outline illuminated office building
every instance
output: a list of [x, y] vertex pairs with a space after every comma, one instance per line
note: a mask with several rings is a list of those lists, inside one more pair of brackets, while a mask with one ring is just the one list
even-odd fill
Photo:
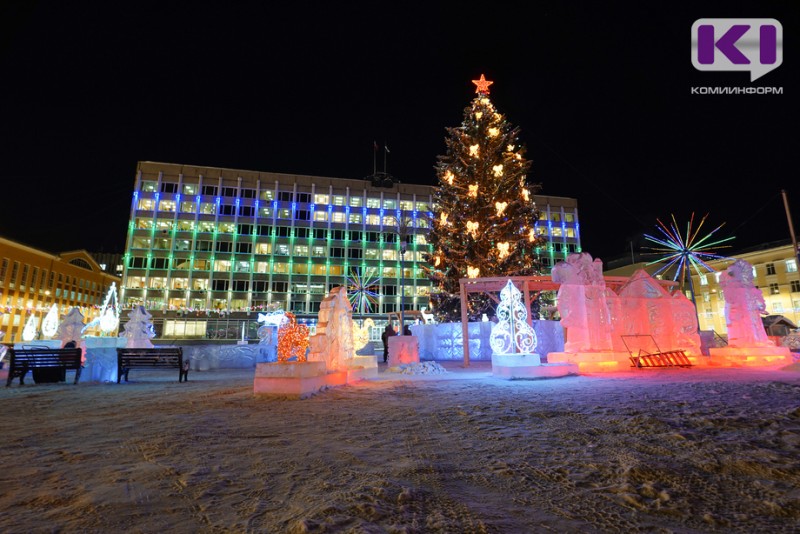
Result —
[[[281, 309], [294, 311], [299, 317], [316, 317], [321, 301], [334, 286], [351, 285], [347, 279], [374, 280], [375, 303], [367, 315], [378, 317], [401, 308], [419, 310], [428, 305], [431, 286], [420, 265], [429, 249], [426, 239], [432, 208], [432, 186], [225, 169], [140, 161], [137, 169], [126, 246], [121, 300], [124, 306], [144, 305], [150, 310], [213, 314]], [[552, 240], [541, 256], [548, 266], [580, 248], [576, 200], [558, 197], [535, 197], [543, 215], [538, 230]], [[409, 231], [403, 254], [397, 226], [404, 222]]]

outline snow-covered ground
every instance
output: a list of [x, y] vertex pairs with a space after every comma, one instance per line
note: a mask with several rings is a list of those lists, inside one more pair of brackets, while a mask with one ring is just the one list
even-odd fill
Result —
[[0, 531], [7, 532], [583, 532], [797, 532], [800, 516], [800, 371], [797, 363], [782, 370], [738, 369], [657, 369], [529, 381], [510, 381], [493, 378], [489, 361], [474, 362], [467, 370], [458, 362], [437, 362], [448, 372], [393, 372], [382, 365], [377, 379], [325, 391], [303, 401], [254, 398], [252, 369], [221, 369], [190, 373], [188, 383], [178, 383], [171, 372], [131, 371], [131, 383], [34, 384], [1, 388], [3, 458], [0, 481]]

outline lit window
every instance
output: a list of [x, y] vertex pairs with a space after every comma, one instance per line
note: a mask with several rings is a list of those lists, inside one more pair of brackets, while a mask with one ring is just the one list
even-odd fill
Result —
[[393, 227], [398, 225], [396, 217], [392, 216], [385, 216], [383, 219], [383, 225], [387, 227]]
[[176, 204], [174, 200], [163, 200], [159, 202], [159, 211], [168, 212], [176, 212]]
[[366, 207], [369, 208], [380, 208], [380, 200], [376, 198], [368, 198], [366, 203]]
[[425, 235], [423, 234], [416, 234], [415, 236], [415, 240], [416, 244], [420, 245], [424, 245], [427, 244], [427, 239]]
[[377, 260], [379, 259], [380, 251], [377, 249], [366, 249], [364, 252], [364, 258], [370, 260]]
[[341, 195], [334, 195], [333, 198], [333, 205], [338, 206], [344, 206], [345, 204], [345, 197]]
[[788, 273], [792, 273], [797, 272], [797, 263], [795, 259], [790, 259], [785, 261], [786, 267], [786, 272]]
[[396, 209], [397, 204], [396, 200], [390, 199], [384, 199], [383, 205], [384, 209]]
[[143, 181], [141, 186], [141, 190], [144, 192], [154, 192], [158, 189], [157, 188], [156, 182], [147, 181]]
[[236, 231], [236, 225], [233, 223], [220, 223], [219, 228], [219, 232], [222, 233], [235, 233]]
[[403, 200], [401, 201], [400, 202], [400, 209], [406, 211], [413, 211], [413, 202], [408, 200]]
[[335, 223], [344, 223], [346, 219], [345, 217], [345, 213], [341, 212], [332, 212], [331, 220]]
[[708, 280], [706, 275], [705, 274], [701, 274], [700, 277], [700, 284], [701, 286], [705, 286], [708, 285]]
[[312, 255], [315, 257], [325, 257], [327, 256], [326, 247], [322, 246], [314, 246], [312, 249]]
[[184, 184], [183, 187], [183, 193], [186, 195], [196, 195], [198, 190], [198, 188], [197, 184]]
[[423, 212], [429, 211], [428, 203], [424, 202], [417, 202], [417, 210]]
[[323, 210], [318, 210], [314, 212], [314, 221], [323, 222], [327, 222], [328, 218], [328, 212]]
[[320, 204], [327, 205], [329, 202], [329, 195], [323, 194], [315, 194], [314, 199], [314, 203], [316, 204]]
[[154, 210], [155, 205], [155, 201], [152, 199], [140, 199], [139, 201], [138, 208], [139, 210], [150, 211]]
[[288, 273], [288, 265], [287, 263], [275, 262], [273, 265], [273, 272], [276, 273]]
[[218, 260], [214, 262], [214, 271], [229, 272], [231, 268], [231, 262], [228, 260]]
[[570, 223], [574, 222], [574, 214], [570, 213], [565, 213], [564, 216], [564, 221]]
[[366, 224], [369, 225], [379, 226], [380, 224], [380, 216], [375, 214], [368, 214], [366, 220]]
[[351, 213], [349, 216], [349, 223], [352, 224], [361, 224], [363, 220], [362, 215], [360, 214], [355, 213]]
[[294, 255], [297, 256], [308, 256], [309, 251], [309, 247], [306, 245], [296, 245], [294, 248]]
[[383, 260], [390, 261], [398, 260], [397, 259], [397, 251], [392, 249], [384, 249], [382, 252], [382, 256]]
[[363, 203], [363, 199], [360, 197], [351, 197], [350, 200], [350, 206], [353, 207], [361, 207]]
[[203, 214], [215, 214], [216, 210], [216, 203], [202, 202], [200, 205], [200, 213]]

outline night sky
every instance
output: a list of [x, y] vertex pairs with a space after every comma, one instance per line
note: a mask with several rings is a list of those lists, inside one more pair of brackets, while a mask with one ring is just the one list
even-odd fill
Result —
[[[504, 3], [309, 2], [275, 3], [186, 3], [86, 3], [25, 1], [0, 3], [0, 169], [2, 181], [1, 236], [53, 252], [77, 249], [122, 253], [137, 160], [346, 178], [365, 178], [373, 172], [373, 140], [390, 148], [386, 170], [404, 183], [434, 184], [436, 156], [445, 152], [445, 128], [459, 125], [481, 74], [492, 80], [491, 101], [520, 132], [532, 163], [532, 179], [543, 186], [539, 194], [578, 198], [583, 250], [605, 260], [648, 246], [641, 234], [655, 234], [656, 220], [674, 217], [683, 226], [691, 214], [708, 215], [707, 230], [724, 223], [720, 237], [736, 236], [733, 250], [790, 238], [781, 192], [786, 189], [796, 229], [800, 233], [800, 198], [796, 40], [800, 12], [795, 1], [702, 3], [702, 7], [669, 3], [549, 2]], [[785, 47], [783, 65], [751, 84], [747, 72], [700, 72], [691, 65], [690, 35], [693, 22], [700, 17], [771, 17], [783, 23]], [[783, 87], [784, 95], [691, 95], [693, 86]]]

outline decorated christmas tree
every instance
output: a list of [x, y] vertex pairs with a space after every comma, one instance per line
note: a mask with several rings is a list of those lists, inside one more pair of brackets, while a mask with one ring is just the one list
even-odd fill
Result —
[[[525, 159], [525, 148], [518, 140], [519, 128], [514, 127], [494, 107], [489, 97], [489, 86], [493, 83], [482, 76], [474, 81], [477, 95], [465, 110], [462, 126], [447, 128], [446, 154], [439, 156], [436, 167], [439, 183], [435, 193], [435, 205], [431, 230], [428, 239], [433, 251], [428, 256], [427, 275], [436, 283], [431, 298], [434, 313], [439, 322], [459, 321], [461, 317], [459, 279], [464, 278], [537, 275], [541, 273], [537, 252], [546, 242], [535, 227], [539, 214], [533, 196], [541, 187], [529, 180], [530, 161]], [[467, 309], [470, 320], [475, 320], [485, 313], [492, 316], [495, 303], [485, 295], [471, 294]]]

